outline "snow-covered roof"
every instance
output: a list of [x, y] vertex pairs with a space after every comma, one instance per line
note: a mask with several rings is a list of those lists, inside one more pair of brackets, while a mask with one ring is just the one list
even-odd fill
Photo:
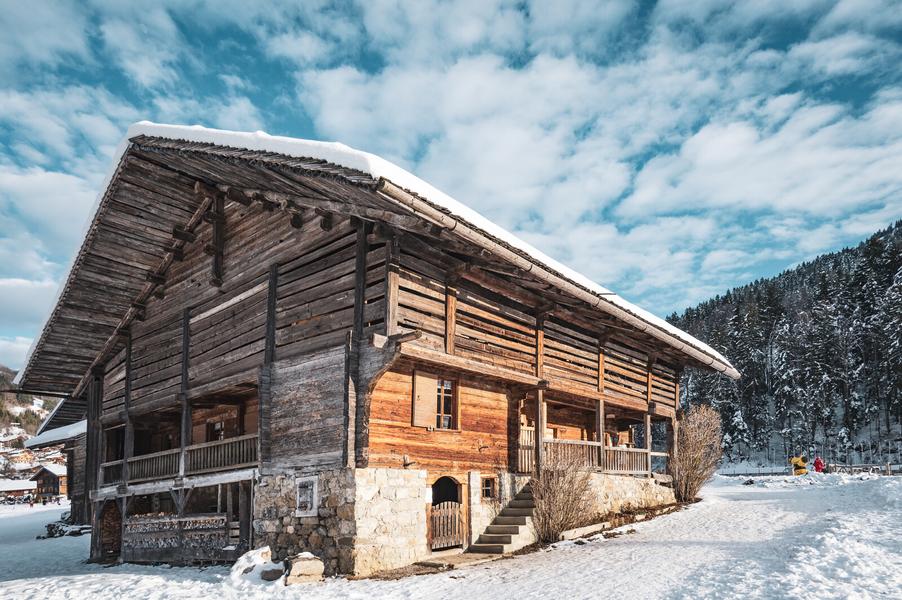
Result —
[[0, 479], [0, 492], [24, 491], [35, 490], [37, 485], [36, 482], [28, 480], [4, 479]]
[[[537, 265], [558, 273], [572, 283], [586, 290], [598, 298], [601, 306], [608, 305], [622, 311], [639, 321], [644, 326], [657, 331], [657, 336], [682, 351], [687, 346], [704, 355], [709, 366], [734, 378], [739, 378], [739, 373], [726, 358], [708, 345], [653, 314], [637, 306], [581, 274], [553, 259], [472, 209], [400, 167], [376, 155], [355, 149], [337, 142], [325, 142], [270, 135], [264, 132], [240, 132], [212, 129], [199, 126], [166, 125], [142, 121], [132, 125], [117, 150], [112, 167], [102, 186], [84, 231], [88, 232], [98, 212], [102, 201], [133, 138], [143, 136], [176, 140], [279, 154], [296, 158], [310, 158], [320, 160], [370, 175], [375, 180], [384, 179], [439, 207], [450, 215], [513, 249]], [[35, 350], [44, 333], [36, 336], [26, 358], [26, 368], [20, 369], [15, 382], [20, 383]], [[53, 308], [59, 303], [69, 277], [67, 276], [60, 287]], [[69, 270], [70, 275], [78, 256], [75, 256]]]
[[42, 469], [50, 472], [57, 476], [66, 476], [67, 472], [66, 466], [53, 463], [47, 463], [41, 465]]
[[26, 441], [24, 444], [26, 448], [35, 448], [56, 443], [61, 443], [70, 438], [86, 433], [86, 420], [82, 420], [75, 423], [62, 427], [45, 431], [38, 435]]

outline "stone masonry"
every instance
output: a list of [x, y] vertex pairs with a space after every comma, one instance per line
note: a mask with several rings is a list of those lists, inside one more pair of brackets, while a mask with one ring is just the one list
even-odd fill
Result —
[[262, 476], [255, 490], [254, 501], [254, 541], [256, 547], [270, 545], [274, 559], [284, 559], [302, 552], [310, 552], [323, 560], [326, 575], [354, 572], [354, 538], [355, 534], [354, 505], [354, 469], [337, 469], [322, 472], [317, 475], [317, 505], [312, 516], [297, 516], [297, 480], [295, 474], [290, 472]]
[[405, 566], [427, 557], [430, 552], [427, 542], [427, 506], [431, 490], [426, 483], [426, 471], [389, 468], [368, 468], [356, 470], [355, 513], [357, 530], [355, 574], [368, 575], [378, 571]]

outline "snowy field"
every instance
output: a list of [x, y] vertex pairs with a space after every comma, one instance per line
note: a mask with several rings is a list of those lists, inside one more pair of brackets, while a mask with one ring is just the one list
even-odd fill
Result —
[[61, 508], [0, 507], [0, 598], [230, 598], [350, 598], [355, 599], [410, 598], [525, 599], [536, 598], [902, 598], [902, 477], [814, 475], [798, 478], [776, 476], [758, 478], [755, 485], [741, 486], [743, 478], [719, 477], [704, 489], [704, 500], [683, 511], [625, 528], [636, 532], [612, 539], [594, 538], [583, 543], [565, 542], [545, 551], [448, 572], [393, 581], [347, 581], [339, 578], [308, 586], [255, 585], [231, 579], [226, 568], [195, 569], [123, 565], [108, 567], [84, 564], [89, 538], [34, 539], [46, 523], [59, 515]]

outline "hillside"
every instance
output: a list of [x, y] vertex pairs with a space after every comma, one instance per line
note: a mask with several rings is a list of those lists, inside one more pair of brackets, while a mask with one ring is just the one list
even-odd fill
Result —
[[720, 411], [724, 419], [725, 449], [731, 458], [750, 457], [783, 461], [790, 452], [820, 453], [827, 458], [843, 461], [883, 462], [902, 458], [902, 252], [902, 220], [852, 248], [825, 255], [769, 279], [758, 280], [670, 317], [670, 321], [722, 351], [744, 375], [740, 381], [690, 370], [683, 376], [683, 403], [710, 403]]
[[[53, 409], [57, 401], [53, 399], [36, 400], [33, 396], [26, 394], [0, 393], [0, 431], [16, 423], [29, 434], [34, 435], [48, 412]], [[12, 383], [16, 372], [0, 364], [0, 389], [16, 388]]]

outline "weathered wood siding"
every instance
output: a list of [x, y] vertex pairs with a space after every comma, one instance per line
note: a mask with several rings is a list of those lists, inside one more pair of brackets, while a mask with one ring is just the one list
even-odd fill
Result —
[[313, 467], [340, 466], [345, 460], [345, 425], [350, 407], [347, 368], [347, 346], [339, 346], [276, 362], [273, 366], [271, 410], [272, 464], [278, 467]]
[[[273, 263], [279, 264], [276, 309], [276, 356], [279, 360], [341, 344], [353, 322], [355, 246], [356, 230], [347, 219], [335, 218], [327, 229], [313, 213], [300, 228], [293, 228], [283, 211], [267, 211], [259, 205], [245, 207], [236, 203], [226, 203], [222, 286], [211, 285], [211, 258], [203, 248], [212, 242], [213, 225], [204, 221], [195, 229], [196, 240], [186, 245], [184, 259], [173, 263], [166, 275], [163, 298], [153, 298], [146, 307], [145, 319], [132, 325], [131, 410], [136, 414], [177, 406], [177, 397], [182, 385], [183, 312], [188, 308], [188, 397], [207, 395], [239, 383], [256, 383], [264, 359], [269, 269]], [[125, 379], [124, 350], [107, 364], [104, 384], [103, 414], [118, 413], [124, 407]], [[376, 301], [383, 277], [376, 277], [376, 259], [369, 294]], [[381, 318], [383, 307], [370, 310]]]
[[592, 332], [591, 324], [574, 322], [565, 311], [553, 311], [540, 319], [540, 307], [525, 305], [502, 293], [453, 274], [462, 267], [454, 258], [418, 244], [407, 248], [402, 242], [400, 258], [398, 302], [398, 323], [400, 331], [419, 330], [423, 334], [414, 344], [436, 351], [450, 350], [456, 356], [527, 375], [536, 375], [550, 382], [560, 390], [597, 398], [601, 389], [606, 402], [645, 411], [650, 401], [672, 410], [675, 406], [677, 378], [673, 368], [659, 361], [630, 342], [628, 334], [602, 335], [604, 327]]
[[430, 475], [463, 474], [470, 470], [494, 471], [507, 469], [511, 442], [516, 436], [509, 435], [508, 431], [516, 431], [517, 402], [511, 400], [504, 386], [489, 379], [465, 376], [429, 367], [430, 373], [456, 381], [459, 407], [459, 428], [455, 430], [430, 430], [412, 425], [412, 403], [414, 363], [403, 360], [379, 379], [373, 391], [370, 418], [370, 466], [401, 467], [405, 455], [416, 464], [415, 468], [428, 470]]

